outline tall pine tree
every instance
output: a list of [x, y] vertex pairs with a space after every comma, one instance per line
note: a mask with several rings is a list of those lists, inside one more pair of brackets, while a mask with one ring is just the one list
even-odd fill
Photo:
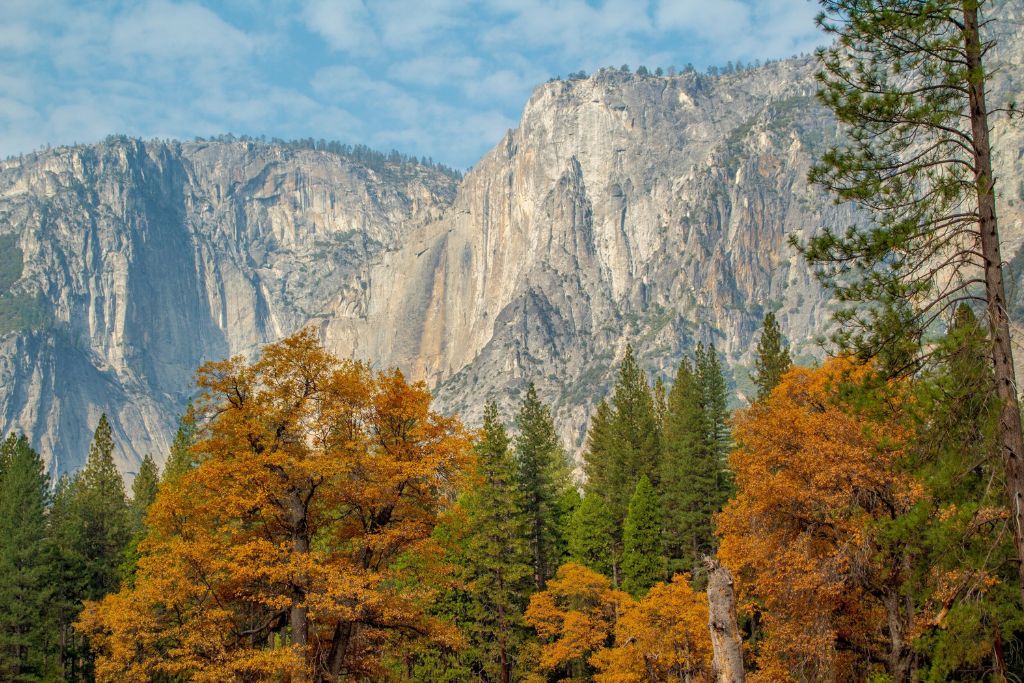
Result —
[[704, 553], [709, 552], [713, 544], [712, 515], [719, 497], [716, 463], [703, 446], [705, 419], [700, 388], [697, 381], [697, 376], [689, 360], [684, 358], [680, 363], [668, 399], [664, 430], [661, 475], [661, 495], [665, 528], [665, 545], [672, 570], [693, 571]]
[[462, 565], [469, 598], [466, 632], [474, 653], [479, 659], [476, 666], [491, 682], [510, 683], [519, 657], [519, 651], [525, 637], [525, 628], [522, 619], [534, 577], [522, 500], [517, 485], [516, 463], [510, 451], [510, 440], [499, 417], [496, 403], [490, 402], [485, 407], [482, 434], [476, 448], [478, 462], [474, 489], [467, 494], [463, 503], [467, 513], [468, 533], [465, 541]]
[[792, 366], [792, 361], [774, 313], [769, 311], [764, 318], [761, 335], [756, 349], [754, 381], [758, 388], [757, 400], [763, 400], [779, 382], [781, 378]]
[[175, 481], [196, 465], [195, 457], [191, 450], [196, 441], [192, 402], [190, 402], [186, 411], [179, 419], [179, 424], [166, 461], [162, 477], [162, 483]]
[[57, 617], [59, 635], [62, 646], [61, 660], [64, 680], [90, 680], [93, 675], [93, 657], [85, 641], [71, 627], [81, 610], [83, 600], [97, 600], [118, 589], [124, 570], [124, 557], [133, 533], [132, 516], [122, 479], [113, 461], [114, 442], [111, 427], [104, 414], [99, 420], [90, 448], [85, 467], [69, 479], [64, 478], [58, 484], [51, 513], [51, 531], [61, 578], [53, 604]]
[[636, 596], [643, 596], [650, 587], [666, 578], [666, 566], [662, 543], [662, 522], [659, 498], [652, 484], [646, 476], [642, 476], [639, 481], [631, 498], [624, 528], [623, 579], [622, 583], [624, 590]]
[[565, 516], [567, 494], [572, 485], [566, 454], [559, 443], [550, 411], [538, 398], [535, 387], [531, 382], [515, 419], [517, 431], [515, 446], [518, 491], [522, 502], [532, 567], [534, 584], [537, 590], [543, 590], [548, 579], [552, 577], [566, 554], [565, 530], [568, 526]]
[[[596, 547], [610, 547], [611, 577], [618, 586], [623, 545], [623, 528], [630, 499], [639, 479], [645, 476], [656, 485], [660, 478], [661, 424], [659, 403], [631, 347], [627, 346], [618, 374], [610, 403], [603, 401], [599, 404], [591, 421], [584, 467], [587, 478], [584, 498], [601, 498], [604, 510], [612, 521], [610, 538], [601, 539], [591, 534], [588, 543]], [[595, 508], [596, 501], [589, 504], [591, 513]]]
[[30, 446], [25, 437], [11, 434], [0, 445], [0, 680], [19, 681], [41, 680], [49, 675], [55, 665], [55, 633], [46, 618], [56, 576], [51, 573], [46, 524], [46, 511], [49, 495], [49, 480], [40, 457]]

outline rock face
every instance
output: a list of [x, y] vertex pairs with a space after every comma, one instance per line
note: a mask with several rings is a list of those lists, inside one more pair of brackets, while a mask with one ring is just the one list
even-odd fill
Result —
[[[775, 310], [799, 357], [818, 353], [815, 340], [827, 327], [831, 310], [808, 269], [786, 242], [789, 234], [804, 238], [823, 225], [846, 225], [856, 218], [807, 185], [806, 174], [815, 154], [837, 137], [837, 126], [815, 102], [811, 60], [790, 60], [723, 76], [642, 77], [609, 70], [584, 80], [550, 82], [535, 89], [520, 122], [461, 182], [437, 170], [409, 163], [363, 164], [354, 157], [256, 142], [148, 142], [119, 138], [91, 146], [55, 149], [0, 163], [0, 429], [25, 431], [58, 473], [80, 467], [99, 413], [107, 412], [119, 442], [119, 465], [130, 475], [145, 452], [163, 458], [200, 362], [254, 350], [305, 325], [315, 325], [334, 352], [399, 367], [435, 388], [441, 405], [475, 422], [485, 400], [495, 398], [509, 414], [521, 390], [532, 380], [552, 406], [567, 447], [579, 449], [592, 405], [606, 392], [624, 345], [632, 342], [653, 373], [668, 374], [699, 340], [724, 353], [742, 395], [754, 335], [766, 310]], [[1005, 181], [1001, 201], [1004, 237], [1012, 255], [1024, 232], [1016, 177], [1024, 146], [1019, 130], [1000, 127], [997, 164]], [[998, 92], [1012, 93], [1017, 85], [1004, 76]]]

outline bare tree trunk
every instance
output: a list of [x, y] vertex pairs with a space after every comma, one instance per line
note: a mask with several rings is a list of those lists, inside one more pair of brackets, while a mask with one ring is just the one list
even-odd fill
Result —
[[745, 679], [743, 664], [742, 643], [736, 619], [736, 608], [732, 574], [715, 559], [705, 556], [704, 564], [708, 571], [707, 597], [709, 608], [709, 629], [713, 647], [713, 663], [716, 679], [720, 683], [743, 683]]
[[[308, 641], [309, 624], [308, 619], [308, 609], [306, 605], [307, 580], [305, 576], [300, 574], [294, 578], [292, 589], [292, 602], [289, 613], [289, 626], [291, 642], [302, 650], [306, 648]], [[307, 519], [307, 509], [298, 492], [294, 492], [288, 505], [291, 527], [292, 553], [301, 556], [309, 553], [309, 539]]]
[[997, 394], [1001, 402], [999, 431], [1018, 567], [1018, 586], [1024, 601], [1024, 458], [1024, 443], [1013, 362], [997, 222], [985, 88], [986, 81], [982, 61], [982, 51], [977, 0], [964, 0], [962, 4], [966, 61], [969, 72], [969, 97], [975, 180], [978, 203], [980, 237], [985, 266], [986, 290]]

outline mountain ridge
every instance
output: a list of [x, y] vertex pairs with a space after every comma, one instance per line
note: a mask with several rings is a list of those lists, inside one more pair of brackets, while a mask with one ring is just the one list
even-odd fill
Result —
[[[146, 142], [122, 138], [0, 162], [0, 238], [15, 241], [23, 260], [0, 299], [31, 314], [30, 302], [38, 302], [44, 322], [0, 330], [0, 428], [26, 432], [57, 473], [74, 470], [84, 459], [92, 427], [102, 411], [109, 415], [119, 444], [119, 467], [130, 475], [145, 452], [163, 458], [200, 362], [245, 353], [310, 324], [334, 352], [396, 366], [435, 389], [440, 406], [475, 423], [485, 399], [498, 399], [507, 416], [527, 381], [553, 406], [562, 439], [575, 452], [583, 444], [587, 415], [606, 389], [626, 342], [635, 344], [649, 371], [668, 375], [697, 342], [717, 343], [742, 389], [756, 329], [765, 310], [775, 310], [798, 355], [816, 355], [816, 338], [828, 327], [830, 304], [786, 239], [857, 220], [850, 208], [836, 206], [805, 181], [814, 152], [837, 138], [836, 124], [814, 99], [813, 61], [797, 58], [717, 77], [692, 73], [661, 77], [606, 70], [585, 79], [549, 82], [535, 88], [519, 123], [459, 181], [425, 165], [381, 173], [331, 152], [283, 147], [258, 141]], [[1000, 197], [1007, 254], [1020, 245], [1024, 198]], [[1021, 135], [997, 129], [1002, 148], [996, 162], [1007, 178], [1020, 170]]]

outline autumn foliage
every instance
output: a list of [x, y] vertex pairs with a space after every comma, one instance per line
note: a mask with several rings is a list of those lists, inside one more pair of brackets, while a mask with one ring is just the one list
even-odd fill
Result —
[[692, 590], [685, 575], [677, 575], [671, 583], [657, 583], [642, 600], [636, 601], [627, 593], [613, 589], [608, 578], [580, 565], [571, 563], [562, 566], [555, 578], [548, 582], [546, 590], [532, 596], [526, 617], [543, 641], [540, 658], [541, 669], [548, 672], [561, 671], [571, 676], [567, 680], [592, 680], [598, 683], [654, 683], [685, 680], [694, 681], [711, 680], [711, 644], [708, 628], [708, 611], [705, 596]]
[[721, 542], [719, 557], [738, 574], [741, 597], [763, 620], [764, 633], [755, 656], [760, 673], [752, 680], [856, 680], [865, 677], [870, 661], [887, 662], [893, 647], [889, 618], [905, 627], [904, 640], [912, 627], [900, 606], [901, 571], [872, 532], [876, 521], [895, 518], [909, 510], [923, 493], [917, 481], [896, 467], [909, 434], [901, 419], [899, 387], [892, 387], [885, 411], [864, 410], [843, 398], [843, 386], [865, 381], [871, 370], [843, 358], [828, 360], [821, 369], [796, 368], [785, 375], [769, 397], [738, 416], [734, 432], [739, 448], [730, 456], [739, 492], [717, 519]]
[[198, 376], [204, 394], [196, 409], [204, 425], [193, 451], [200, 464], [159, 494], [148, 515], [149, 536], [141, 543], [136, 584], [87, 607], [79, 626], [98, 650], [97, 678], [108, 681], [147, 681], [157, 677], [178, 677], [196, 681], [263, 680], [327, 681], [376, 674], [385, 645], [397, 639], [431, 639], [442, 645], [458, 639], [451, 626], [425, 613], [432, 594], [429, 582], [414, 577], [432, 558], [430, 534], [468, 464], [470, 440], [459, 422], [431, 411], [429, 391], [421, 384], [409, 384], [398, 371], [374, 373], [361, 363], [337, 360], [322, 349], [312, 333], [304, 331], [267, 348], [254, 365], [237, 358], [204, 366]]

